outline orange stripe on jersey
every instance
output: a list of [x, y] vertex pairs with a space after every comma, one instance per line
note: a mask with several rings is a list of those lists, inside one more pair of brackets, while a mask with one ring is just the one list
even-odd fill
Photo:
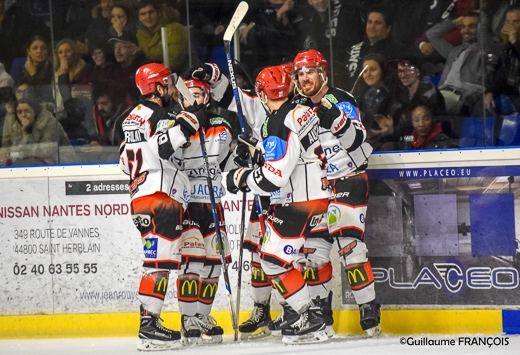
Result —
[[169, 272], [165, 271], [156, 272], [144, 275], [141, 280], [139, 288], [139, 294], [153, 297], [158, 298], [164, 300], [168, 285], [169, 276]]
[[305, 281], [303, 277], [299, 271], [293, 268], [286, 273], [275, 276], [271, 278], [272, 287], [280, 293], [284, 299], [286, 299], [293, 295], [303, 288], [305, 287]]

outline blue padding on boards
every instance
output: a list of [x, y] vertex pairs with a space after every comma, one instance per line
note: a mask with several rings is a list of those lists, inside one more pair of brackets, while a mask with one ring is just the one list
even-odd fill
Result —
[[514, 194], [506, 193], [504, 194], [469, 194], [469, 200], [470, 204], [471, 242], [473, 256], [511, 256], [516, 254], [515, 237], [514, 202]]
[[520, 310], [503, 310], [502, 313], [503, 332], [507, 334], [520, 334]]

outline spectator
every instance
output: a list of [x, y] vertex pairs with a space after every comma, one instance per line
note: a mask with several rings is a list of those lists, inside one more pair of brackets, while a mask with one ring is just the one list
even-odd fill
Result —
[[[478, 12], [471, 12], [466, 16], [460, 17], [455, 20], [448, 19], [438, 24], [427, 31], [427, 35], [432, 45], [446, 60], [439, 84], [439, 88], [445, 99], [447, 113], [457, 115], [472, 115], [471, 109], [481, 98], [483, 94], [483, 78], [485, 71], [485, 66], [482, 58], [483, 56], [477, 39], [477, 35], [479, 16]], [[453, 46], [444, 39], [444, 34], [450, 31], [457, 25], [461, 25], [462, 44], [458, 46]], [[491, 40], [488, 31], [483, 30], [484, 37], [484, 44]]]
[[114, 0], [98, 0], [98, 5], [93, 8], [91, 14], [92, 18], [86, 31], [85, 35], [86, 45], [87, 45], [92, 41], [106, 41], [111, 37], [110, 33], [110, 29], [112, 26], [111, 22], [112, 14], [112, 10], [114, 6]]
[[100, 145], [111, 145], [119, 147], [124, 138], [122, 126], [122, 121], [126, 118], [133, 107], [133, 103], [129, 97], [120, 96], [121, 91], [117, 86], [117, 84], [111, 80], [97, 81], [93, 86], [94, 116], [96, 127], [98, 141]]
[[54, 102], [54, 97], [52, 89], [54, 75], [53, 70], [53, 64], [50, 58], [48, 43], [44, 37], [40, 35], [35, 35], [30, 39], [26, 48], [27, 56], [26, 62], [21, 70], [15, 78], [17, 85], [24, 83], [26, 83], [32, 87], [35, 95], [41, 100], [47, 102]]
[[[501, 36], [502, 40], [500, 53], [494, 66], [494, 70], [489, 74], [486, 80], [485, 109], [489, 112], [494, 112], [505, 115], [515, 111], [520, 113], [520, 41], [520, 5], [513, 5], [508, 10], [505, 17], [505, 23], [501, 30]], [[509, 108], [503, 103], [508, 103]]]
[[77, 50], [74, 41], [70, 39], [63, 39], [57, 43], [55, 55], [56, 71], [55, 77], [58, 89], [56, 93], [56, 107], [58, 119], [70, 139], [88, 139], [94, 128], [85, 126], [85, 119], [88, 114], [88, 108], [92, 106], [91, 102], [89, 81], [86, 75], [85, 63]]
[[14, 81], [6, 71], [4, 67], [3, 63], [0, 63], [0, 146], [6, 142], [10, 140], [10, 138], [5, 136], [7, 133], [6, 127], [9, 127], [15, 119], [14, 109], [15, 110], [16, 99], [13, 90], [13, 85]]
[[149, 61], [139, 47], [136, 36], [129, 33], [123, 33], [123, 35], [119, 37], [110, 39], [109, 42], [113, 44], [114, 48], [114, 53], [116, 61], [116, 68], [113, 79], [120, 84], [126, 94], [128, 94], [134, 103], [137, 103], [140, 94], [135, 83], [135, 74], [138, 68]]
[[94, 83], [101, 80], [105, 80], [109, 78], [113, 78], [115, 74], [116, 68], [115, 58], [110, 45], [105, 41], [94, 40], [89, 42], [88, 46], [90, 55], [92, 59], [92, 62], [86, 65], [86, 75], [90, 83]]
[[[309, 33], [305, 39], [304, 49], [314, 48], [324, 55], [329, 63], [329, 68], [334, 61], [334, 77], [335, 86], [342, 87], [347, 84], [342, 82], [348, 74], [345, 69], [344, 54], [344, 49], [349, 48], [353, 45], [363, 40], [363, 21], [358, 1], [332, 0], [307, 0], [313, 9], [309, 17], [307, 18]], [[331, 13], [331, 17], [329, 20], [329, 3], [332, 3]], [[333, 62], [330, 57], [331, 42], [332, 44]]]
[[246, 26], [241, 26], [239, 34], [241, 43], [243, 47], [243, 59], [255, 73], [267, 65], [276, 65], [284, 62], [288, 62], [295, 56], [303, 42], [303, 32], [300, 28], [303, 19], [299, 14], [294, 7], [295, 0], [264, 0], [262, 1], [249, 1], [250, 5], [250, 9], [244, 21], [249, 24]]
[[109, 30], [110, 38], [116, 38], [124, 35], [122, 34], [135, 35], [137, 32], [137, 24], [132, 12], [130, 10], [124, 3], [120, 2], [116, 2], [113, 7], [111, 13], [111, 26]]
[[[3, 142], [1, 155], [4, 159], [7, 157], [25, 159], [32, 159], [43, 164], [57, 163], [57, 145], [62, 146], [71, 145], [64, 130], [51, 113], [42, 107], [37, 99], [33, 97], [27, 97], [18, 101], [15, 107], [16, 118], [10, 127], [6, 127], [11, 138], [11, 142]], [[56, 143], [46, 145], [35, 143]], [[16, 155], [11, 153], [16, 151]]]
[[412, 149], [417, 150], [428, 149], [451, 148], [456, 148], [458, 147], [447, 135], [442, 132], [441, 124], [435, 120], [432, 109], [426, 102], [418, 103], [412, 108], [411, 120], [413, 126], [412, 141], [404, 145], [404, 149]]
[[350, 73], [349, 82], [347, 86], [351, 91], [363, 67], [361, 65], [366, 55], [370, 53], [376, 53], [382, 55], [386, 60], [403, 59], [407, 59], [417, 63], [420, 63], [420, 53], [412, 48], [404, 45], [390, 36], [392, 29], [392, 19], [389, 13], [382, 9], [373, 9], [368, 14], [366, 25], [366, 35], [367, 39], [359, 43], [352, 46], [348, 51], [346, 60], [348, 69]]
[[167, 27], [169, 68], [174, 72], [180, 73], [187, 69], [189, 64], [188, 59], [189, 54], [188, 49], [188, 38], [187, 33], [183, 26], [178, 22], [164, 23], [160, 16], [159, 7], [152, 1], [145, 0], [138, 3], [138, 9], [139, 21], [137, 33], [138, 44], [148, 58], [152, 61], [163, 63], [163, 55], [161, 39], [161, 27]]
[[362, 65], [368, 67], [363, 73], [364, 87], [356, 97], [358, 101], [361, 114], [361, 120], [367, 131], [367, 140], [375, 150], [392, 150], [397, 149], [397, 142], [401, 136], [408, 134], [412, 131], [411, 124], [407, 123], [405, 119], [401, 118], [402, 104], [394, 97], [395, 85], [392, 81], [392, 76], [388, 74], [388, 67], [387, 62], [383, 56], [372, 52], [365, 57]]
[[437, 88], [428, 80], [421, 80], [419, 69], [406, 60], [402, 60], [397, 63], [398, 77], [404, 88], [400, 94], [399, 99], [405, 106], [403, 113], [407, 115], [411, 114], [411, 109], [418, 101], [423, 100], [427, 101], [432, 108], [434, 115], [442, 115], [446, 114], [444, 98]]

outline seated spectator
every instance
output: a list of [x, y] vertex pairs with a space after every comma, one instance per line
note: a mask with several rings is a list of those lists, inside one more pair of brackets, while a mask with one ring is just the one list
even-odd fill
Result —
[[110, 29], [112, 26], [111, 22], [113, 6], [114, 6], [114, 0], [98, 0], [98, 5], [92, 9], [92, 18], [87, 29], [85, 33], [85, 43], [88, 47], [89, 42], [94, 41], [106, 41], [111, 37], [110, 33]]
[[435, 120], [432, 109], [425, 101], [421, 103], [417, 103], [412, 109], [411, 117], [413, 129], [411, 141], [404, 143], [403, 149], [411, 149], [415, 150], [447, 148], [456, 148], [458, 147], [447, 135], [442, 132], [441, 124]]
[[436, 87], [427, 80], [421, 80], [419, 69], [406, 60], [402, 60], [397, 63], [398, 77], [405, 90], [400, 91], [399, 99], [405, 106], [402, 114], [408, 115], [411, 114], [411, 108], [420, 101], [427, 101], [434, 111], [434, 115], [442, 115], [446, 114], [446, 110], [444, 98]]
[[10, 142], [3, 142], [0, 156], [0, 160], [28, 159], [45, 164], [49, 164], [58, 163], [57, 156], [57, 147], [70, 145], [68, 138], [61, 125], [57, 122], [52, 113], [44, 109], [36, 98], [27, 97], [18, 101], [15, 108], [16, 118], [10, 127], [6, 127], [10, 136]]
[[415, 63], [421, 63], [421, 53], [412, 47], [407, 46], [397, 41], [390, 36], [392, 29], [392, 17], [383, 9], [373, 9], [368, 14], [366, 25], [366, 35], [367, 39], [353, 46], [347, 50], [347, 58], [346, 62], [350, 74], [347, 87], [350, 92], [363, 68], [362, 63], [366, 55], [372, 53], [376, 53], [382, 56], [387, 60], [402, 59], [407, 59]]
[[355, 96], [358, 101], [361, 114], [361, 120], [367, 131], [367, 137], [366, 141], [370, 143], [375, 150], [394, 150], [398, 148], [397, 143], [402, 136], [409, 134], [412, 130], [411, 125], [402, 114], [402, 105], [394, 96], [395, 90], [395, 85], [392, 81], [392, 76], [388, 74], [388, 67], [387, 62], [383, 56], [375, 53], [371, 53], [366, 56], [362, 64], [366, 69], [362, 75], [364, 86]]
[[[448, 19], [431, 28], [427, 31], [427, 35], [432, 45], [446, 60], [446, 61], [438, 87], [444, 97], [446, 105], [446, 109], [449, 114], [469, 116], [473, 114], [472, 109], [481, 98], [484, 93], [483, 86], [483, 79], [486, 69], [478, 39], [477, 38], [479, 14], [475, 12], [471, 12], [467, 16], [461, 17], [455, 20]], [[461, 34], [463, 43], [458, 46], [453, 46], [444, 39], [444, 34], [450, 31], [459, 24], [461, 25]], [[484, 37], [484, 43], [491, 40], [488, 31], [483, 30]]]
[[249, 67], [255, 71], [268, 65], [275, 65], [292, 60], [297, 53], [304, 41], [302, 25], [302, 18], [294, 7], [295, 0], [265, 0], [261, 1], [249, 1], [250, 8], [244, 20], [249, 25], [245, 26], [241, 26], [239, 34], [242, 45], [242, 60], [247, 63]]
[[14, 111], [15, 111], [16, 98], [13, 92], [13, 85], [14, 81], [6, 71], [4, 67], [3, 63], [0, 63], [0, 147], [5, 140], [6, 142], [11, 138], [3, 136], [7, 131], [4, 127], [9, 127], [15, 119]]
[[135, 35], [137, 32], [137, 24], [134, 18], [133, 13], [124, 3], [120, 2], [116, 2], [113, 7], [111, 13], [111, 26], [109, 30], [109, 38], [115, 38], [125, 35]]
[[34, 35], [29, 41], [26, 47], [27, 59], [22, 69], [15, 78], [16, 84], [26, 83], [32, 87], [35, 95], [40, 99], [46, 102], [54, 102], [53, 87], [52, 89], [54, 76], [53, 69], [53, 64], [50, 55], [48, 43], [44, 37], [40, 35]]
[[[501, 30], [501, 35], [502, 41], [499, 55], [493, 69], [489, 74], [486, 80], [486, 92], [484, 100], [487, 113], [496, 113], [504, 115], [514, 112], [520, 112], [520, 30], [520, 5], [513, 5], [508, 10], [505, 17], [505, 22]], [[508, 105], [504, 105], [507, 101]]]
[[92, 108], [89, 82], [86, 74], [85, 63], [76, 48], [76, 44], [70, 39], [63, 39], [57, 43], [55, 55], [56, 71], [55, 77], [58, 89], [56, 93], [56, 109], [58, 119], [70, 139], [88, 139], [93, 128], [85, 126], [85, 119], [88, 115], [89, 108]]
[[114, 53], [116, 61], [116, 68], [113, 75], [110, 79], [118, 82], [125, 92], [125, 94], [128, 94], [134, 103], [137, 103], [140, 95], [140, 93], [135, 83], [135, 74], [138, 68], [148, 62], [148, 60], [138, 45], [136, 36], [125, 32], [122, 36], [116, 38], [112, 38], [108, 41], [114, 45]]
[[91, 84], [101, 80], [105, 80], [114, 76], [116, 68], [115, 58], [110, 45], [105, 41], [99, 41], [97, 40], [89, 42], [89, 53], [92, 59], [92, 62], [87, 64], [85, 70], [87, 79]]
[[182, 25], [178, 22], [164, 23], [160, 16], [159, 8], [154, 1], [145, 0], [139, 2], [137, 6], [139, 21], [137, 33], [138, 44], [149, 60], [156, 62], [163, 62], [163, 54], [161, 38], [161, 27], [166, 27], [168, 42], [168, 50], [169, 66], [172, 72], [181, 73], [188, 68], [189, 62], [188, 36], [186, 31]]
[[[344, 87], [347, 83], [342, 83], [348, 74], [346, 70], [345, 61], [344, 50], [363, 40], [363, 20], [360, 11], [360, 3], [342, 0], [308, 0], [313, 10], [308, 17], [304, 18], [307, 22], [305, 26], [309, 31], [305, 39], [304, 48], [308, 49], [312, 48], [316, 49], [325, 56], [330, 66], [332, 63], [330, 56], [330, 47], [332, 43], [334, 70], [334, 78], [335, 86]], [[329, 19], [329, 3], [332, 4], [330, 22]]]
[[115, 82], [108, 80], [96, 82], [93, 86], [94, 116], [98, 137], [97, 142], [101, 145], [113, 145], [118, 147], [124, 139], [122, 125], [122, 121], [126, 118], [133, 107], [133, 103], [129, 97], [125, 97], [121, 95], [121, 91]]

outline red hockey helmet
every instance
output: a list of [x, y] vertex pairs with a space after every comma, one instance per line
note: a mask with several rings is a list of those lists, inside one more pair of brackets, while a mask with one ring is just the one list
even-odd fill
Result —
[[205, 81], [196, 79], [183, 79], [183, 81], [188, 89], [193, 88], [198, 88], [202, 91], [204, 98], [203, 104], [204, 103], [205, 104], [209, 102], [210, 94], [210, 88], [211, 90], [209, 83]]
[[327, 73], [327, 61], [323, 55], [318, 51], [314, 49], [311, 49], [306, 51], [298, 53], [293, 61], [293, 71], [297, 71], [302, 69], [304, 67], [314, 67], [322, 70], [325, 77]]
[[293, 72], [293, 67], [292, 63], [285, 63], [278, 66], [288, 75], [291, 76]]
[[256, 79], [256, 85], [255, 85], [257, 93], [263, 92], [268, 99], [279, 99], [284, 98], [288, 96], [289, 88], [291, 83], [291, 79], [284, 69], [280, 66], [275, 66], [271, 67], [268, 67], [262, 70], [258, 75]]
[[140, 91], [142, 95], [146, 95], [155, 92], [156, 88], [156, 84], [167, 85], [168, 80], [172, 74], [169, 68], [161, 64], [155, 63], [151, 63], [142, 66], [138, 69], [136, 73], [135, 78], [136, 85]]

